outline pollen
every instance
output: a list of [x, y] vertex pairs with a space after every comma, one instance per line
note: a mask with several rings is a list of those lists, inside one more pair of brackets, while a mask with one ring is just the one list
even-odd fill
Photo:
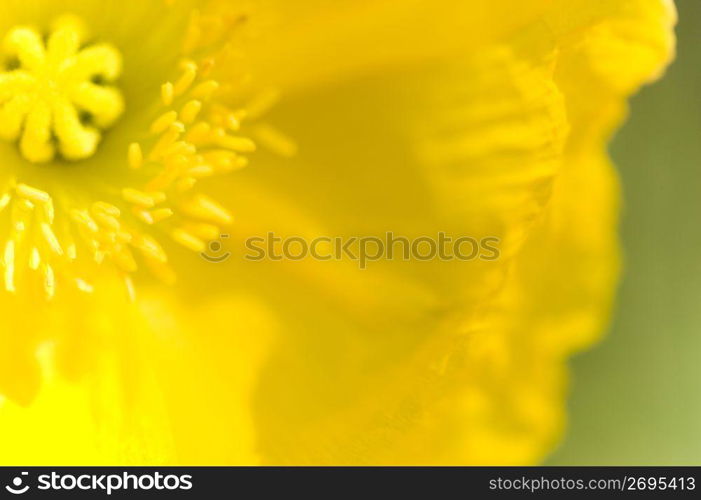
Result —
[[0, 191], [0, 224], [6, 219], [9, 232], [3, 242], [0, 237], [0, 288], [15, 294], [30, 274], [39, 275], [45, 296], [50, 300], [57, 292], [58, 284], [69, 282], [82, 293], [92, 293], [93, 285], [87, 276], [94, 275], [94, 266], [101, 268], [109, 263], [123, 281], [129, 298], [133, 298], [136, 292], [131, 275], [144, 267], [164, 283], [174, 283], [175, 275], [169, 264], [169, 257], [159, 240], [167, 238], [188, 250], [199, 253], [206, 249], [206, 242], [218, 238], [224, 226], [233, 223], [233, 215], [216, 201], [194, 189], [199, 180], [231, 172], [247, 166], [247, 158], [241, 155], [255, 151], [255, 144], [250, 138], [236, 134], [238, 127], [223, 127], [248, 114], [242, 109], [232, 109], [215, 102], [212, 97], [220, 85], [205, 78], [201, 66], [191, 61], [184, 61], [174, 83], [166, 82], [162, 88], [172, 88], [162, 100], [160, 110], [155, 113], [147, 139], [129, 144], [123, 159], [118, 160], [125, 172], [131, 172], [131, 183], [104, 191], [97, 187], [89, 191], [94, 201], [86, 203], [63, 197], [56, 201], [53, 193], [15, 179], [4, 192]]
[[[105, 148], [101, 159], [112, 175], [103, 177], [87, 169], [76, 169], [66, 176], [61, 170], [20, 168], [11, 170], [6, 178], [0, 177], [0, 294], [40, 293], [47, 299], [77, 292], [90, 295], [101, 283], [115, 279], [123, 283], [127, 296], [134, 300], [141, 271], [168, 285], [177, 281], [170, 254], [182, 251], [203, 254], [211, 241], [217, 240], [236, 219], [226, 206], [201, 191], [213, 180], [247, 167], [259, 144], [270, 151], [287, 156], [297, 148], [285, 135], [260, 120], [278, 97], [275, 91], [257, 88], [250, 78], [220, 80], [225, 73], [212, 55], [198, 57], [184, 54], [164, 75], [160, 85], [142, 91], [153, 101], [149, 107], [133, 111], [143, 117], [138, 124], [123, 122], [122, 147]], [[100, 142], [100, 134], [116, 122], [125, 109], [122, 95], [112, 84], [120, 77], [122, 61], [118, 50], [106, 44], [86, 44], [86, 30], [77, 18], [65, 16], [58, 20], [47, 35], [28, 27], [13, 28], [5, 37], [4, 49], [10, 63], [0, 75], [0, 137], [17, 143], [23, 158], [36, 164], [59, 158], [76, 161], [94, 154]]]
[[31, 163], [47, 163], [59, 156], [68, 161], [78, 161], [94, 156], [102, 137], [102, 133], [113, 125], [124, 112], [124, 100], [119, 90], [109, 84], [116, 81], [122, 70], [121, 53], [114, 46], [104, 43], [86, 45], [87, 31], [80, 19], [73, 16], [65, 16], [57, 19], [47, 37], [34, 28], [21, 26], [10, 29], [3, 41], [3, 53], [8, 63], [0, 75], [0, 139], [17, 143], [22, 156]]

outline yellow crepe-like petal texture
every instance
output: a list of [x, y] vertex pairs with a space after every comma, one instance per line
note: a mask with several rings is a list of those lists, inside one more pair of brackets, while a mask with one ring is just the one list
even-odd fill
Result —
[[[362, 272], [354, 262], [246, 262], [238, 255], [217, 266], [175, 255], [180, 280], [174, 292], [144, 285], [135, 305], [123, 304], [108, 282], [94, 298], [58, 301], [37, 315], [35, 301], [3, 300], [0, 361], [0, 434], [2, 463], [236, 463], [429, 464], [536, 463], [551, 449], [563, 431], [567, 356], [593, 343], [606, 324], [618, 271], [616, 228], [619, 191], [613, 169], [606, 159], [606, 142], [624, 115], [626, 98], [642, 84], [658, 76], [673, 53], [673, 6], [664, 0], [406, 1], [344, 1], [322, 4], [313, 1], [251, 0], [235, 7], [248, 12], [249, 29], [234, 50], [225, 50], [214, 73], [219, 80], [234, 82], [243, 60], [260, 85], [275, 85], [284, 96], [269, 118], [298, 142], [299, 154], [287, 160], [262, 151], [247, 170], [206, 187], [236, 213], [229, 244], [239, 250], [245, 238], [273, 231], [280, 236], [424, 235], [493, 236], [500, 238], [501, 259], [490, 262], [375, 262]], [[149, 120], [137, 112], [148, 99], [130, 84], [128, 34], [134, 24], [145, 28], [163, 6], [159, 3], [73, 1], [70, 7], [89, 21], [124, 4], [124, 21], [102, 26], [125, 55], [125, 125], [114, 129], [116, 143], [130, 141]], [[175, 2], [164, 22], [139, 50], [168, 49], [153, 65], [130, 70], [162, 72], [178, 55], [186, 11], [194, 4], [216, 21], [189, 51], [196, 53], [227, 38], [234, 25], [231, 1]], [[34, 0], [26, 11], [12, 1], [8, 25], [50, 19], [58, 8]], [[107, 138], [106, 149], [95, 161], [119, 161]]]
[[172, 297], [162, 294], [142, 297], [138, 305], [128, 303], [121, 293], [108, 293], [106, 283], [102, 294], [73, 302], [85, 311], [78, 319], [69, 304], [58, 304], [35, 329], [48, 338], [40, 344], [36, 358], [44, 382], [37, 396], [25, 406], [12, 400], [0, 400], [0, 434], [3, 444], [0, 464], [143, 464], [210, 463], [251, 464], [259, 460], [254, 451], [255, 432], [251, 407], [252, 389], [275, 327], [272, 313], [249, 297], [213, 297], [175, 313]]

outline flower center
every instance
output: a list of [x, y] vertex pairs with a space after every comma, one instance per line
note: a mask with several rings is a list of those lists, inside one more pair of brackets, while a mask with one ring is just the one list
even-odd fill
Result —
[[83, 46], [87, 33], [81, 21], [73, 16], [65, 16], [56, 20], [46, 42], [35, 28], [15, 27], [4, 38], [4, 52], [12, 62], [5, 71], [0, 72], [0, 139], [17, 142], [22, 156], [32, 163], [45, 163], [51, 161], [59, 154], [66, 160], [76, 161], [91, 157], [95, 152], [101, 139], [101, 132], [114, 124], [124, 111], [124, 102], [120, 91], [108, 84], [118, 78], [122, 69], [121, 53], [113, 46], [103, 43]]

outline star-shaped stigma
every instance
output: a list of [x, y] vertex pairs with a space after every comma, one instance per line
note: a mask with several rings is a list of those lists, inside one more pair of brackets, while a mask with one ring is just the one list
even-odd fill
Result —
[[109, 128], [124, 112], [124, 101], [119, 90], [106, 84], [119, 78], [122, 68], [122, 58], [118, 50], [107, 43], [84, 46], [86, 31], [78, 18], [67, 16], [57, 20], [46, 42], [37, 30], [27, 27], [14, 27], [4, 39], [4, 53], [9, 61], [6, 71], [0, 72], [0, 138], [13, 142], [18, 141], [21, 155], [32, 163], [45, 163], [53, 160], [58, 152], [64, 159], [75, 161], [87, 158], [94, 154], [101, 139], [101, 130]]

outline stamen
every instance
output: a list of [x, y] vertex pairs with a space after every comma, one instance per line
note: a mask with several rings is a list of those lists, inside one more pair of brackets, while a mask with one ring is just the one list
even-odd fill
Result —
[[253, 131], [258, 142], [266, 147], [280, 156], [288, 158], [297, 155], [298, 147], [294, 141], [272, 126], [266, 125], [258, 125]]
[[184, 105], [181, 111], [180, 115], [180, 119], [185, 125], [190, 124], [194, 122], [200, 112], [202, 108], [202, 102], [197, 100], [191, 100]]
[[177, 121], [178, 115], [176, 111], [170, 111], [160, 116], [151, 126], [151, 133], [156, 134], [160, 134], [164, 132], [172, 125]]
[[125, 188], [122, 193], [124, 200], [135, 205], [140, 206], [144, 208], [152, 208], [156, 205], [158, 197], [137, 190], [132, 188]]
[[174, 95], [179, 96], [183, 95], [191, 86], [194, 82], [197, 76], [197, 65], [189, 60], [188, 62], [184, 63], [183, 68], [184, 70], [182, 76], [174, 86]]
[[[78, 275], [92, 273], [94, 268], [110, 263], [121, 276], [130, 298], [136, 294], [131, 274], [144, 267], [165, 283], [172, 284], [176, 279], [158, 235], [167, 235], [175, 242], [197, 253], [206, 251], [207, 243], [220, 237], [223, 226], [233, 223], [233, 215], [218, 202], [194, 191], [199, 179], [225, 174], [247, 166], [247, 154], [256, 151], [256, 143], [243, 133], [245, 122], [271, 106], [277, 96], [269, 92], [254, 97], [251, 106], [229, 107], [216, 99], [219, 83], [208, 76], [214, 63], [208, 59], [200, 64], [184, 61], [180, 73], [161, 87], [162, 109], [152, 119], [150, 135], [130, 144], [121, 162], [132, 171], [129, 177], [140, 180], [130, 185], [95, 187], [96, 194], [85, 201], [60, 196], [55, 204], [51, 193], [14, 178], [0, 195], [0, 209], [9, 229], [0, 242], [0, 285], [10, 292], [23, 288], [27, 273], [39, 276], [45, 297], [53, 298], [66, 281], [81, 293], [93, 293], [93, 285]], [[66, 18], [55, 25], [46, 43], [30, 28], [13, 29], [5, 44], [22, 64], [18, 70], [0, 73], [0, 137], [17, 142], [22, 153], [29, 161], [47, 161], [60, 153], [65, 159], [79, 159], [93, 154], [101, 139], [99, 130], [80, 121], [83, 114], [89, 113], [93, 125], [105, 130], [123, 111], [122, 97], [115, 88], [98, 85], [92, 77], [101, 76], [100, 81], [113, 81], [121, 71], [120, 53], [106, 45], [96, 45], [79, 50], [87, 37], [76, 18]], [[265, 125], [250, 129], [261, 143], [281, 155], [292, 155], [297, 146], [279, 131]]]
[[203, 223], [191, 223], [184, 226], [183, 227], [186, 231], [194, 235], [203, 240], [210, 241], [215, 240], [220, 237], [221, 231], [219, 227], [215, 225], [211, 224]]
[[171, 82], [167, 82], [161, 86], [161, 95], [162, 101], [165, 106], [171, 106], [175, 97], [173, 84]]
[[141, 148], [138, 143], [134, 143], [129, 146], [128, 155], [128, 161], [130, 168], [135, 170], [140, 168], [143, 163], [143, 153]]
[[41, 230], [46, 242], [51, 250], [58, 256], [63, 256], [63, 251], [59, 242], [57, 238], [50, 225], [46, 223], [41, 223]]
[[9, 204], [12, 198], [10, 194], [6, 193], [0, 197], [0, 212], [4, 211], [4, 210]]
[[46, 264], [43, 266], [44, 278], [44, 285], [47, 299], [51, 300], [55, 296], [56, 290], [56, 286], [55, 275], [53, 269], [50, 265]]
[[91, 294], [94, 290], [93, 286], [83, 280], [79, 278], [78, 277], [75, 281], [76, 287], [81, 291], [85, 293]]
[[173, 231], [172, 234], [173, 239], [185, 247], [197, 253], [202, 252], [206, 249], [206, 243], [196, 236], [184, 229], [178, 228]]
[[13, 293], [16, 291], [14, 283], [14, 272], [15, 244], [13, 240], [11, 240], [6, 242], [4, 253], [3, 263], [5, 268], [4, 279], [5, 289], [9, 292]]
[[124, 279], [125, 286], [127, 293], [127, 295], [130, 301], [133, 302], [136, 300], [136, 293], [133, 281], [130, 275], [126, 274], [123, 279]]
[[17, 194], [22, 197], [26, 198], [32, 201], [39, 203], [48, 203], [51, 199], [49, 194], [45, 192], [30, 186], [23, 184], [17, 185]]
[[158, 209], [150, 212], [151, 218], [152, 216], [153, 223], [157, 223], [167, 219], [174, 215], [173, 210], [168, 208]]
[[[9, 71], [0, 72], [0, 138], [13, 142], [18, 142], [21, 154], [31, 163], [44, 163], [52, 161], [58, 152], [64, 159], [75, 161], [85, 159], [94, 154], [101, 139], [101, 132], [114, 124], [124, 111], [122, 94], [115, 88], [92, 83], [97, 76], [107, 82], [113, 82], [121, 75], [122, 63], [120, 54], [112, 45], [102, 44], [80, 48], [86, 37], [86, 30], [78, 18], [66, 16], [56, 21], [46, 43], [35, 29], [26, 27], [16, 27], [7, 34], [4, 41], [5, 55], [19, 59], [19, 68]], [[91, 116], [91, 124], [84, 123], [81, 119], [82, 113]]]
[[230, 213], [226, 209], [210, 198], [204, 195], [198, 195], [193, 198], [191, 202], [182, 206], [181, 208], [183, 212], [195, 218], [220, 224], [227, 225], [233, 222], [233, 218]]
[[29, 265], [30, 269], [35, 271], [38, 270], [41, 263], [41, 257], [39, 251], [37, 247], [32, 247], [30, 254]]
[[212, 80], [199, 84], [192, 92], [191, 95], [193, 98], [205, 100], [209, 98], [217, 91], [219, 87], [219, 82]]

